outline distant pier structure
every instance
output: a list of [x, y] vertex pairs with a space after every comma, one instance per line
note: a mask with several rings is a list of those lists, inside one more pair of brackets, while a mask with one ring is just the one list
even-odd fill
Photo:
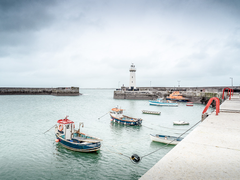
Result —
[[[201, 103], [206, 104], [211, 97], [217, 97], [221, 99], [223, 90], [226, 86], [200, 87], [138, 87], [134, 90], [122, 86], [121, 89], [114, 90], [114, 94], [113, 98], [116, 99], [126, 99], [147, 100], [152, 100], [158, 98], [165, 98], [175, 91], [179, 91], [183, 96], [189, 99], [189, 101], [196, 103]], [[231, 86], [230, 88], [234, 89], [234, 92], [240, 92], [240, 86]], [[225, 93], [226, 97], [227, 93]]]
[[48, 88], [34, 88], [16, 87], [0, 87], [0, 95], [47, 95], [64, 96], [77, 96], [81, 95], [79, 92], [79, 87], [66, 87]]
[[[115, 89], [113, 98], [116, 99], [126, 99], [147, 100], [152, 100], [158, 98], [165, 98], [175, 91], [179, 91], [181, 95], [182, 95], [190, 100], [189, 101], [196, 103], [201, 103], [206, 104], [211, 97], [217, 97], [221, 100], [223, 89], [227, 86], [206, 87], [179, 87], [181, 86], [175, 87], [136, 87], [136, 69], [134, 64], [132, 63], [129, 70], [130, 72], [129, 87], [122, 86], [121, 89]], [[240, 86], [232, 86], [229, 88], [231, 88], [236, 92], [240, 92]], [[227, 92], [226, 95], [224, 96], [227, 96]]]

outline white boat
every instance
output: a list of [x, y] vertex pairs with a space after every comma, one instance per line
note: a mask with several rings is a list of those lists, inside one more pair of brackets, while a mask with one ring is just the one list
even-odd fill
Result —
[[189, 122], [183, 121], [173, 121], [173, 124], [176, 125], [189, 125]]
[[173, 103], [168, 101], [164, 101], [161, 97], [161, 100], [159, 97], [159, 99], [151, 101], [149, 101], [149, 105], [160, 106], [178, 106], [178, 103]]
[[155, 135], [150, 134], [150, 137], [152, 141], [163, 143], [168, 144], [175, 145], [179, 143], [183, 138], [179, 137], [165, 135], [161, 135], [157, 134]]
[[142, 110], [143, 115], [144, 114], [147, 114], [160, 115], [161, 113], [162, 112], [154, 111]]

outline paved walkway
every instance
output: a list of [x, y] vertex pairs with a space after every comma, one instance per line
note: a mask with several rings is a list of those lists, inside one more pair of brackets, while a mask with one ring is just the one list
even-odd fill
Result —
[[180, 179], [184, 180], [189, 179], [240, 179], [240, 98], [238, 94], [233, 96], [231, 100], [225, 100], [220, 107], [220, 112], [217, 117], [215, 111], [202, 122], [182, 141], [176, 146], [146, 173], [139, 180], [166, 179], [175, 180]]

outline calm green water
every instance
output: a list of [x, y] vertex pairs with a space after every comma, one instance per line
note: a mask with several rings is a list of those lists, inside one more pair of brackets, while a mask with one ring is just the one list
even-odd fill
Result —
[[[133, 154], [137, 154], [141, 157], [165, 145], [160, 143], [151, 142], [149, 134], [165, 134], [178, 136], [194, 124], [200, 120], [204, 105], [196, 105], [187, 108], [186, 103], [180, 103], [178, 107], [164, 107], [148, 106], [148, 100], [117, 100], [113, 99], [113, 90], [81, 90], [82, 96], [74, 97], [69, 97], [37, 95], [9, 95], [0, 96], [0, 165], [0, 179], [88, 179], [138, 179], [175, 146], [169, 146], [148, 156], [144, 157], [139, 164], [134, 164], [119, 152], [129, 157]], [[55, 141], [54, 129], [44, 134], [43, 133], [56, 124], [57, 120], [66, 117], [64, 116], [69, 115], [69, 119], [77, 123], [84, 122], [83, 132], [103, 139], [101, 150], [96, 153], [80, 153], [65, 149]], [[126, 110], [124, 114], [135, 117], [141, 117], [143, 120], [143, 126], [139, 127], [133, 127], [114, 124], [110, 123], [110, 118], [109, 114], [105, 115], [109, 110], [117, 105]], [[190, 122], [190, 126], [173, 126], [172, 122], [177, 120], [182, 120]], [[150, 115], [142, 114], [141, 110], [148, 110], [161, 111], [161, 115]], [[104, 116], [99, 120], [100, 116]]]

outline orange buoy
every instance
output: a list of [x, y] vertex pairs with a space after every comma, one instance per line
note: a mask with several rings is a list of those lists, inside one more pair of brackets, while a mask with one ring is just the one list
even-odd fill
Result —
[[62, 131], [63, 129], [63, 125], [61, 123], [58, 128], [59, 131]]
[[59, 139], [56, 139], [55, 142], [59, 142]]

